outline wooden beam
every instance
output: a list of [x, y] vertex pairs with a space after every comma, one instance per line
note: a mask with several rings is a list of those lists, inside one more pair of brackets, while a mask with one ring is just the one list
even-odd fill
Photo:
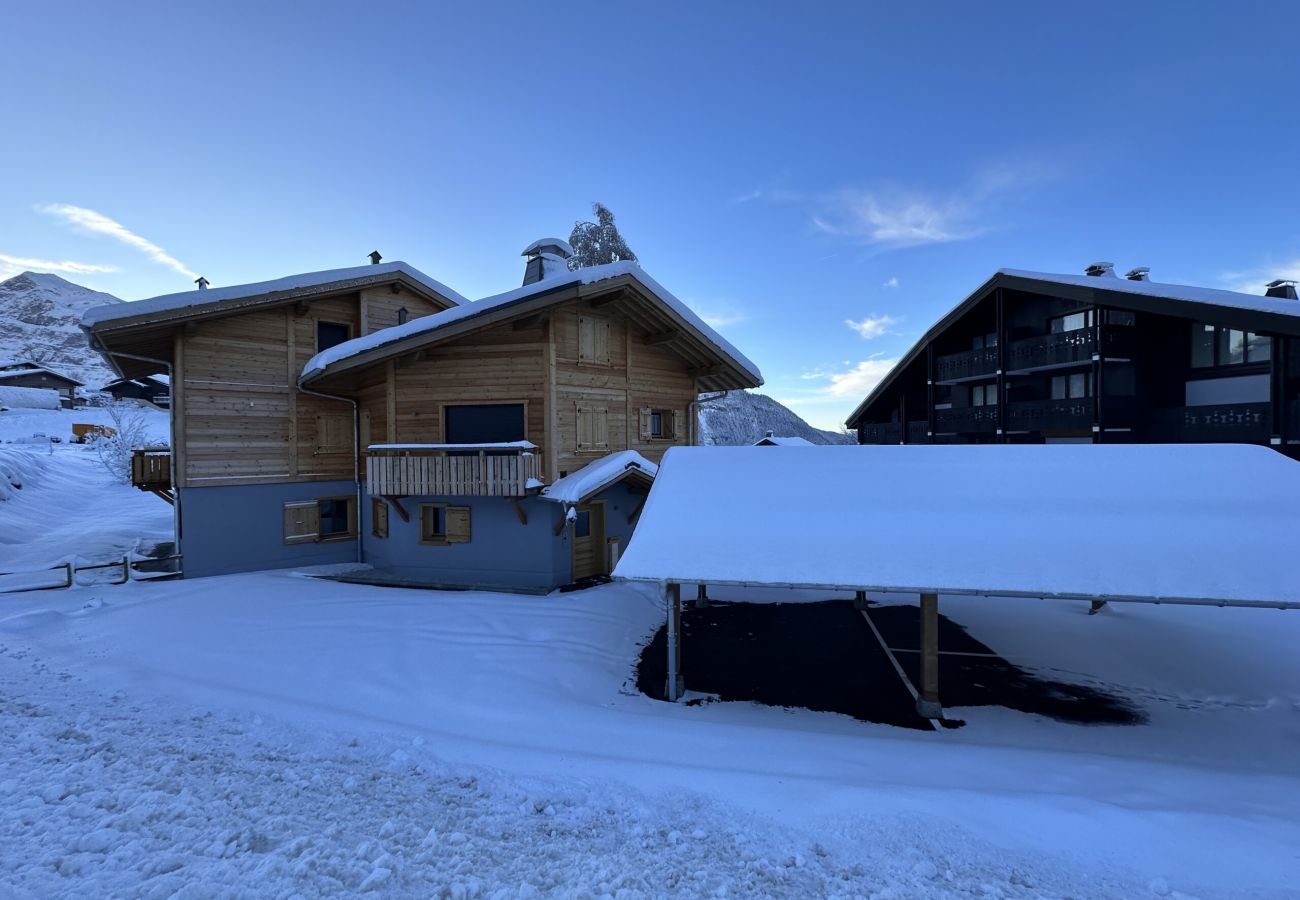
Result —
[[517, 516], [521, 525], [527, 526], [528, 522], [527, 514], [517, 498], [512, 497], [507, 499]]
[[286, 383], [290, 385], [288, 411], [288, 429], [289, 475], [293, 478], [298, 477], [298, 401], [299, 391], [291, 386], [296, 384], [299, 371], [296, 348], [296, 319], [294, 315], [286, 311], [285, 319], [286, 323], [287, 365]]
[[927, 718], [936, 719], [942, 717], [942, 708], [939, 700], [938, 665], [938, 616], [937, 609], [938, 595], [934, 593], [921, 593], [920, 598], [920, 668], [921, 676], [917, 701], [917, 713]]
[[522, 331], [537, 326], [543, 321], [544, 317], [541, 313], [536, 314], [524, 317], [513, 322], [511, 327], [513, 331]]
[[394, 508], [403, 522], [410, 522], [410, 517], [406, 510], [402, 507], [398, 497], [385, 495], [382, 499]]
[[657, 345], [669, 342], [675, 340], [681, 336], [681, 332], [675, 329], [646, 335], [642, 338], [642, 342], [647, 345]]
[[395, 365], [390, 359], [386, 364], [385, 369], [386, 405], [386, 431], [387, 443], [397, 443], [396, 402], [396, 386]]
[[611, 293], [592, 298], [588, 301], [590, 308], [599, 308], [614, 302], [621, 298], [617, 292], [611, 292]]
[[719, 364], [705, 367], [695, 368], [688, 370], [688, 375], [694, 378], [702, 378], [721, 375], [725, 373], [725, 368]]
[[309, 310], [309, 304], [305, 301], [298, 301], [292, 306], [294, 317], [302, 317], [308, 314]]

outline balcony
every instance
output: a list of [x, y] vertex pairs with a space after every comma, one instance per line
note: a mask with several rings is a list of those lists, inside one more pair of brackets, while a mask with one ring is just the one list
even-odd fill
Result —
[[873, 445], [884, 444], [896, 444], [901, 443], [902, 430], [899, 423], [868, 423], [860, 426], [860, 443]]
[[369, 445], [366, 463], [366, 473], [369, 493], [374, 496], [482, 496], [521, 497], [543, 486], [540, 480], [541, 466], [535, 445], [524, 441], [502, 444]]
[[933, 378], [936, 383], [949, 383], [969, 379], [995, 375], [998, 367], [998, 351], [996, 346], [987, 348], [935, 357]]
[[1051, 399], [1010, 403], [1007, 407], [1006, 427], [1008, 431], [1017, 432], [1070, 431], [1091, 430], [1094, 414], [1094, 402], [1092, 397], [1068, 399]]
[[1134, 340], [1131, 328], [1120, 326], [1089, 327], [1010, 342], [1007, 347], [1006, 365], [1008, 372], [1021, 372], [1074, 365], [1090, 361], [1095, 354], [1108, 358], [1131, 358], [1133, 351]]
[[131, 484], [140, 490], [156, 494], [169, 502], [173, 502], [171, 478], [171, 450], [166, 447], [152, 447], [133, 450], [131, 460]]
[[979, 406], [961, 408], [939, 409], [934, 412], [936, 433], [954, 434], [989, 433], [996, 431], [998, 424], [998, 406]]
[[1251, 443], [1268, 441], [1271, 433], [1270, 403], [1240, 403], [1230, 404], [1166, 408], [1153, 411], [1148, 424], [1149, 437], [1156, 440], [1178, 442], [1240, 442]]

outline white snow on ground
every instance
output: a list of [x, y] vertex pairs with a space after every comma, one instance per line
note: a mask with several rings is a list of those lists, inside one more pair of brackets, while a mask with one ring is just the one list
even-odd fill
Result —
[[10, 409], [35, 409], [56, 410], [60, 408], [61, 402], [59, 394], [56, 390], [45, 388], [35, 388], [0, 385], [0, 407], [6, 407]]
[[[41, 569], [75, 558], [85, 562], [111, 562], [140, 542], [149, 543], [172, 540], [173, 509], [160, 498], [114, 481], [90, 446], [72, 443], [72, 423], [112, 425], [105, 408], [87, 407], [72, 410], [13, 409], [0, 413], [0, 456], [9, 460], [11, 466], [38, 473], [25, 479], [22, 489], [9, 491], [7, 501], [0, 504], [0, 572]], [[164, 441], [168, 432], [168, 414], [154, 409], [142, 409], [153, 437]], [[50, 443], [51, 437], [59, 437], [62, 443]], [[0, 579], [0, 590], [10, 585]]]
[[399, 590], [320, 582], [282, 572], [5, 597], [0, 626], [0, 740], [15, 751], [0, 755], [0, 862], [18, 896], [324, 896], [375, 890], [387, 896], [657, 896], [1004, 896], [1008, 897], [1295, 896], [1300, 889], [1300, 787], [1295, 760], [1300, 678], [1292, 659], [1300, 616], [1280, 611], [1129, 607], [1089, 618], [1074, 602], [941, 600], [941, 608], [1010, 658], [1123, 689], [1152, 717], [1150, 726], [1086, 728], [997, 709], [962, 709], [963, 730], [922, 733], [860, 723], [840, 716], [736, 704], [669, 706], [634, 693], [630, 679], [638, 646], [662, 620], [656, 598], [626, 584], [546, 597]]

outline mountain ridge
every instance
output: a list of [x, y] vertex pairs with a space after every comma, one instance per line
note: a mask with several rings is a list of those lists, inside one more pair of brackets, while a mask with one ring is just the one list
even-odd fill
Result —
[[0, 282], [0, 360], [24, 361], [29, 359], [84, 382], [86, 391], [97, 390], [117, 377], [100, 355], [92, 349], [79, 323], [83, 312], [91, 307], [125, 302], [113, 295], [83, 287], [53, 274], [27, 271]]

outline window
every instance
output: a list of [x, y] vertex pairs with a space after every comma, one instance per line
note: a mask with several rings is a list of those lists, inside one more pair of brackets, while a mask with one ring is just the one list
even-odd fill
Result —
[[1095, 310], [1089, 309], [1078, 312], [1055, 317], [1049, 320], [1049, 331], [1053, 334], [1076, 330], [1091, 326], [1095, 321]]
[[444, 442], [454, 444], [473, 444], [513, 442], [526, 439], [525, 426], [525, 405], [521, 403], [502, 403], [498, 404], [480, 404], [448, 405], [443, 407], [444, 423]]
[[998, 344], [998, 338], [996, 333], [991, 333], [986, 335], [978, 335], [973, 338], [972, 343], [972, 349], [977, 350], [989, 348], [996, 348]]
[[979, 385], [972, 386], [970, 395], [972, 406], [996, 406], [998, 402], [998, 392], [996, 383], [995, 384]]
[[402, 307], [397, 310], [397, 325], [403, 325], [408, 321], [409, 315], [407, 308]]
[[1065, 375], [1060, 375], [1052, 377], [1051, 392], [1052, 399], [1072, 399], [1092, 397], [1092, 382], [1091, 373], [1082, 372]]
[[1271, 340], [1269, 336], [1218, 326], [1196, 324], [1191, 327], [1191, 365], [1195, 368], [1205, 368], [1267, 362], [1271, 360]]
[[352, 538], [355, 534], [352, 497], [335, 497], [285, 503], [283, 507], [283, 531], [285, 543], [303, 543]]
[[669, 409], [643, 408], [640, 411], [640, 434], [642, 440], [675, 440], [678, 434], [677, 427], [677, 412]]
[[378, 498], [372, 498], [371, 511], [371, 534], [377, 538], [387, 538], [389, 534], [388, 517], [389, 512], [387, 503], [383, 500]]
[[583, 538], [590, 536], [590, 528], [591, 524], [590, 520], [591, 514], [589, 510], [577, 510], [574, 522], [574, 537]]
[[609, 324], [606, 320], [579, 316], [579, 362], [586, 364], [599, 364], [606, 365], [610, 363], [609, 340]]
[[420, 543], [426, 545], [445, 545], [471, 542], [471, 508], [462, 506], [450, 506], [446, 504], [421, 504], [419, 508], [420, 518]]
[[1136, 323], [1135, 313], [1128, 310], [1118, 310], [1110, 309], [1105, 311], [1104, 320], [1106, 324], [1133, 327]]
[[608, 408], [579, 404], [577, 408], [576, 427], [577, 431], [576, 450], [581, 451], [601, 451], [609, 449]]
[[330, 322], [317, 320], [317, 344], [316, 351], [320, 352], [349, 340], [351, 336], [350, 326], [343, 323]]

